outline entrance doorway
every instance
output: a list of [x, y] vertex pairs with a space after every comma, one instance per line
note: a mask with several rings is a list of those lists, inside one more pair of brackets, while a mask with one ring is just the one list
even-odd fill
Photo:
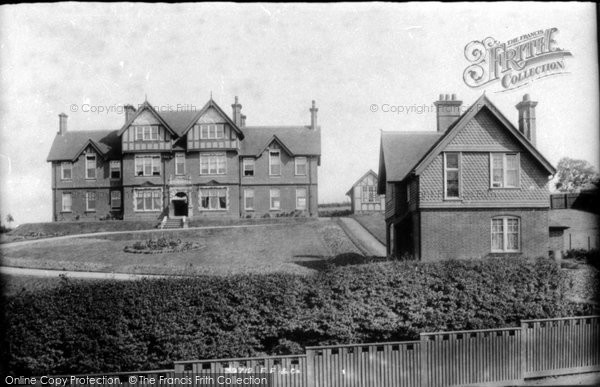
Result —
[[173, 215], [179, 217], [184, 216], [188, 216], [188, 197], [186, 193], [182, 192], [178, 192], [172, 201], [173, 209]]

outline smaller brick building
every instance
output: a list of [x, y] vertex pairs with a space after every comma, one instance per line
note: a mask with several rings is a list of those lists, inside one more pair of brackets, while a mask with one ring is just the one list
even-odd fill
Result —
[[442, 95], [435, 103], [437, 111], [437, 132], [382, 132], [380, 151], [378, 193], [386, 195], [385, 212], [388, 254], [401, 256], [406, 255], [423, 260], [459, 259], [498, 255], [547, 256], [549, 249], [549, 176], [555, 173], [555, 169], [536, 149], [535, 103], [526, 95], [517, 105], [519, 126], [515, 128], [484, 94], [461, 115], [461, 102], [453, 95]]
[[377, 188], [378, 176], [374, 171], [370, 170], [360, 178], [359, 178], [346, 194], [351, 199], [351, 212], [355, 214], [360, 214], [382, 212], [385, 207], [385, 196], [377, 194]]

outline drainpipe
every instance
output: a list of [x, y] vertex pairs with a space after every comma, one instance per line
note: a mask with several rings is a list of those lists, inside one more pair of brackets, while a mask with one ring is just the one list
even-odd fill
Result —
[[312, 157], [308, 156], [308, 173], [309, 179], [308, 194], [308, 198], [309, 204], [308, 202], [309, 216], [313, 215], [312, 214], [312, 164]]
[[243, 194], [242, 192], [243, 188], [242, 188], [243, 158], [238, 155], [238, 181], [239, 182], [238, 187], [238, 206], [239, 218], [242, 218], [243, 214], [242, 199]]

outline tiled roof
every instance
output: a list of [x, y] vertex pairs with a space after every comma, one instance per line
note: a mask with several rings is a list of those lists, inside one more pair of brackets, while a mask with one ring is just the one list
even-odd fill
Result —
[[410, 173], [413, 168], [421, 159], [443, 135], [443, 133], [435, 132], [381, 132], [381, 141], [387, 181], [401, 181]]
[[294, 155], [321, 155], [321, 129], [313, 130], [308, 126], [254, 126], [252, 127], [243, 127], [242, 130], [245, 135], [245, 139], [241, 143], [241, 155], [249, 155], [257, 156], [268, 146], [275, 137]]
[[[271, 126], [267, 127], [242, 127], [245, 136], [241, 143], [241, 155], [257, 155], [263, 151], [265, 147], [269, 145], [275, 135], [293, 155], [321, 155], [321, 148], [320, 129], [313, 131], [307, 126], [288, 127]], [[108, 159], [120, 159], [121, 143], [117, 130], [100, 130], [98, 131], [69, 131], [62, 135], [57, 135], [54, 140], [47, 161], [74, 160], [79, 154], [90, 139]], [[160, 112], [161, 117], [170, 125], [173, 130], [181, 134], [191, 122], [198, 113], [192, 111], [188, 112]], [[178, 140], [174, 145], [174, 150], [183, 150], [184, 142]]]
[[196, 117], [197, 119], [198, 111], [191, 111], [186, 111], [160, 112], [159, 114], [168, 125], [181, 137], [184, 133], [184, 132], [190, 125]]
[[117, 135], [118, 130], [98, 130], [94, 131], [68, 131], [62, 135], [56, 135], [51, 148], [47, 161], [74, 160], [78, 156], [90, 142], [108, 159], [119, 159], [121, 156], [121, 143], [120, 139]]

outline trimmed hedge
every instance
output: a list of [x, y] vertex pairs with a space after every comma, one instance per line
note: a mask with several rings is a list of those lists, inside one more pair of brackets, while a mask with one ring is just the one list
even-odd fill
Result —
[[132, 281], [110, 281], [90, 283], [64, 280], [62, 285], [50, 291], [25, 293], [8, 299], [5, 305], [5, 335], [1, 353], [10, 373], [17, 375], [63, 374], [141, 370], [171, 367], [173, 361], [182, 360], [299, 353], [308, 345], [416, 339], [419, 332], [515, 326], [520, 319], [555, 317], [590, 313], [585, 307], [569, 303], [563, 298], [561, 272], [555, 263], [546, 259], [531, 261], [511, 258], [467, 261], [450, 261], [437, 263], [389, 262], [331, 268], [311, 276], [284, 274], [244, 275]]

